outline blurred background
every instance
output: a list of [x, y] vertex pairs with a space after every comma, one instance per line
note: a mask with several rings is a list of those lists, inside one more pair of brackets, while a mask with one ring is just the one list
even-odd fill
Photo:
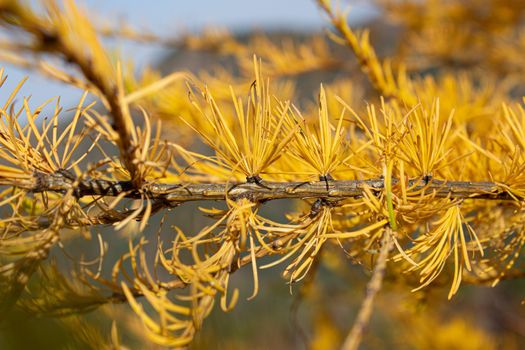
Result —
[[[187, 33], [200, 33], [206, 28], [224, 28], [236, 33], [246, 33], [258, 31], [276, 31], [283, 30], [289, 32], [306, 33], [321, 32], [326, 23], [315, 2], [306, 0], [279, 1], [275, 0], [246, 2], [241, 0], [228, 0], [219, 2], [211, 0], [181, 1], [158, 0], [150, 4], [140, 0], [85, 0], [87, 1], [74, 1], [90, 13], [98, 14], [92, 18], [102, 26], [114, 28], [124, 25], [130, 25], [137, 31], [145, 31], [162, 38], [175, 39]], [[119, 38], [105, 39], [108, 46], [120, 52], [122, 58], [133, 61], [138, 72], [148, 65], [157, 66], [175, 49], [149, 43], [142, 44]], [[34, 103], [48, 99], [50, 90], [63, 97], [63, 101], [76, 101], [80, 95], [81, 91], [75, 91], [64, 85], [33, 74], [22, 91], [22, 95], [32, 95]], [[353, 4], [349, 20], [353, 23], [363, 23], [372, 18], [378, 16], [378, 8], [368, 1], [360, 0], [347, 2]], [[12, 65], [4, 64], [10, 76], [8, 84], [14, 84], [31, 72]], [[0, 99], [6, 99], [10, 85], [0, 91]], [[38, 1], [32, 2], [38, 7]]]

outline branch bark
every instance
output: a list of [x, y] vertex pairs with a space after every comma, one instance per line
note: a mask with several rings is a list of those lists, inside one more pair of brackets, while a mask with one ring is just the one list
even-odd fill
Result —
[[[136, 160], [139, 154], [140, 146], [137, 140], [133, 121], [130, 114], [129, 108], [123, 93], [118, 69], [107, 77], [107, 72], [100, 71], [95, 68], [103, 63], [94, 61], [95, 57], [91, 57], [92, 52], [79, 50], [77, 46], [72, 44], [71, 40], [80, 40], [73, 36], [68, 38], [56, 28], [57, 24], [53, 21], [34, 13], [29, 7], [14, 2], [0, 5], [0, 21], [4, 25], [11, 25], [32, 35], [35, 41], [33, 50], [45, 52], [61, 56], [66, 63], [75, 64], [87, 81], [99, 92], [99, 96], [106, 102], [113, 119], [113, 129], [118, 135], [117, 143], [119, 147], [121, 158], [133, 181], [134, 185], [138, 188], [142, 183], [141, 175]], [[57, 10], [53, 3], [49, 3], [46, 9], [55, 17]], [[86, 30], [92, 30], [94, 35], [96, 31], [85, 24], [79, 24], [79, 28]], [[105, 52], [104, 53], [106, 64], [110, 66], [110, 61]], [[94, 42], [99, 42], [95, 37]]]
[[[181, 184], [157, 183], [145, 184], [140, 191], [136, 189], [131, 181], [113, 181], [94, 179], [81, 180], [75, 191], [76, 196], [116, 196], [125, 193], [125, 197], [136, 199], [144, 198], [144, 193], [151, 200], [158, 200], [170, 205], [188, 201], [237, 199], [246, 198], [254, 202], [262, 202], [270, 200], [283, 199], [326, 198], [334, 201], [363, 196], [366, 188], [378, 193], [385, 189], [385, 181], [381, 178], [364, 180], [342, 180], [306, 182], [287, 182], [237, 183], [203, 183]], [[428, 180], [414, 179], [407, 181], [407, 185], [411, 192], [423, 192], [427, 194], [431, 194], [436, 198], [448, 198], [498, 200], [520, 200], [524, 199], [512, 195], [495, 182], [446, 181], [434, 179]], [[73, 181], [69, 178], [60, 173], [51, 174], [35, 173], [32, 181], [16, 184], [0, 181], [0, 183], [13, 185], [34, 193], [50, 191], [55, 192], [65, 192], [73, 186]], [[392, 179], [393, 188], [400, 183], [398, 179]]]
[[369, 323], [373, 309], [373, 303], [376, 295], [381, 288], [387, 263], [388, 255], [394, 244], [392, 237], [392, 231], [390, 227], [386, 227], [381, 244], [382, 245], [376, 265], [374, 268], [372, 276], [366, 287], [366, 295], [350, 332], [345, 340], [341, 349], [344, 350], [357, 350], [361, 341], [363, 335]]

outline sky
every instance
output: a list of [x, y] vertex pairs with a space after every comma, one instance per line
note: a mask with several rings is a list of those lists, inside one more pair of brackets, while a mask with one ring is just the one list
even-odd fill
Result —
[[[216, 26], [225, 27], [233, 31], [256, 29], [262, 30], [283, 29], [314, 31], [326, 27], [326, 19], [321, 13], [313, 0], [149, 0], [75, 0], [78, 5], [97, 15], [96, 20], [117, 27], [122, 23], [130, 24], [139, 31], [144, 30], [165, 38], [172, 38], [186, 31], [197, 32], [207, 26]], [[24, 76], [31, 76], [19, 94], [23, 96], [31, 95], [30, 106], [36, 106], [54, 96], [61, 95], [61, 103], [67, 108], [72, 107], [82, 92], [60, 83], [52, 82], [38, 75], [11, 65], [0, 63], [8, 76], [8, 81], [0, 90], [0, 102], [5, 101], [9, 93]], [[157, 46], [132, 43], [121, 39], [106, 42], [111, 46], [119, 49], [124, 59], [132, 58], [138, 68], [148, 65], [154, 65], [156, 60], [162, 55], [163, 49]], [[349, 21], [357, 22], [375, 15], [375, 8], [366, 0], [343, 1], [340, 2], [344, 6], [351, 4]]]

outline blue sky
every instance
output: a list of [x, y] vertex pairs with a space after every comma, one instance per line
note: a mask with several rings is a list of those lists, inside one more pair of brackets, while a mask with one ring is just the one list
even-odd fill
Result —
[[[153, 1], [141, 0], [84, 0], [76, 2], [98, 16], [99, 21], [116, 25], [123, 22], [130, 24], [135, 28], [149, 31], [163, 37], [175, 37], [183, 31], [198, 31], [205, 26], [217, 26], [226, 27], [232, 30], [267, 29], [321, 30], [327, 22], [313, 0], [160, 0]], [[5, 71], [9, 76], [7, 84], [0, 90], [0, 102], [4, 101], [17, 82], [25, 76], [30, 75], [30, 79], [26, 83], [21, 95], [31, 95], [31, 106], [37, 105], [51, 97], [60, 95], [64, 107], [71, 107], [81, 92], [59, 83], [53, 82], [30, 72], [5, 64]], [[135, 44], [121, 40], [113, 40], [108, 43], [117, 47], [126, 59], [131, 58], [139, 67], [148, 64], [153, 64], [162, 51], [159, 47]], [[358, 21], [374, 14], [374, 9], [367, 0], [341, 1], [343, 5], [351, 4], [350, 21]]]

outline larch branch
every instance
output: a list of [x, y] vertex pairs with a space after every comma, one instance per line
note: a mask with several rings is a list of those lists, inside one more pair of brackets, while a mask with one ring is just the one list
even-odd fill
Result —
[[118, 135], [117, 142], [124, 165], [130, 173], [133, 183], [137, 188], [141, 186], [142, 181], [137, 161], [138, 153], [140, 146], [136, 140], [135, 132], [128, 105], [123, 94], [122, 88], [118, 85], [118, 79], [122, 79], [117, 73], [116, 82], [95, 68], [97, 63], [92, 57], [74, 46], [54, 27], [53, 23], [33, 13], [29, 8], [13, 3], [0, 6], [0, 22], [6, 22], [14, 25], [20, 29], [33, 35], [36, 42], [36, 46], [39, 50], [61, 56], [64, 61], [75, 65], [89, 83], [98, 91], [100, 96], [106, 103], [113, 118], [113, 129]]
[[[253, 202], [260, 202], [279, 199], [293, 199], [324, 198], [336, 201], [351, 198], [357, 198], [363, 196], [366, 189], [379, 193], [385, 189], [385, 182], [383, 178], [363, 180], [341, 180], [306, 182], [275, 182], [251, 183], [247, 182], [237, 183], [193, 183], [183, 184], [157, 183], [145, 184], [140, 191], [136, 189], [131, 181], [112, 181], [96, 179], [84, 179], [78, 182], [78, 186], [75, 190], [76, 197], [91, 196], [117, 196], [125, 193], [125, 197], [139, 199], [145, 195], [151, 200], [158, 200], [168, 204], [175, 204], [189, 201], [238, 199], [246, 198]], [[406, 182], [411, 193], [421, 193], [430, 194], [436, 198], [501, 200], [523, 200], [508, 192], [500, 185], [494, 182], [448, 181], [433, 179], [413, 179]], [[21, 183], [12, 183], [7, 180], [0, 179], [0, 184], [13, 185], [31, 192], [64, 192], [71, 188], [73, 183], [70, 179], [60, 173], [51, 174], [35, 173], [32, 180]], [[399, 180], [394, 178], [391, 183], [394, 189], [399, 184]]]
[[368, 326], [373, 309], [373, 303], [376, 295], [381, 288], [386, 268], [389, 253], [393, 246], [392, 231], [390, 227], [386, 227], [383, 235], [382, 244], [379, 255], [370, 280], [367, 285], [366, 290], [366, 295], [350, 332], [345, 340], [341, 349], [344, 350], [357, 350], [367, 326]]

